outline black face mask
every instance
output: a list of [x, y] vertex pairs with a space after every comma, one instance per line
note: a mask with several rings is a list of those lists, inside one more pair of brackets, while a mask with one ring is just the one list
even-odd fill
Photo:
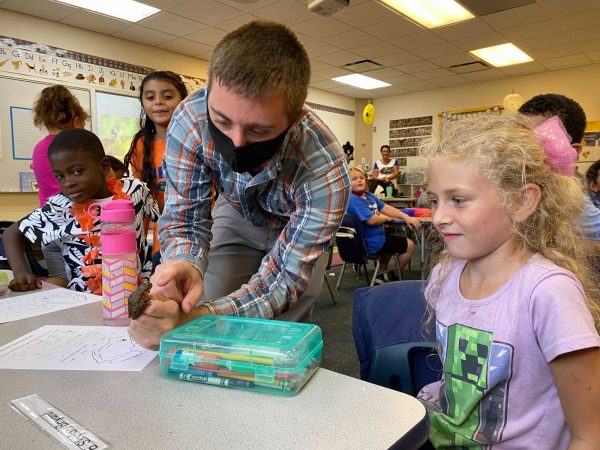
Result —
[[284, 130], [281, 134], [270, 140], [260, 141], [253, 142], [244, 146], [236, 147], [233, 143], [231, 139], [218, 129], [212, 121], [209, 114], [207, 114], [209, 131], [214, 141], [214, 145], [215, 151], [219, 152], [234, 171], [239, 173], [251, 171], [257, 169], [274, 156], [280, 148], [288, 130]]

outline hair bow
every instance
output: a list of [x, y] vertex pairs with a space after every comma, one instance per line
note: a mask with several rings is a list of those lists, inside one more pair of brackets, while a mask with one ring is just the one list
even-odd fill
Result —
[[571, 138], [558, 116], [554, 116], [539, 125], [533, 130], [535, 134], [540, 140], [550, 166], [555, 172], [563, 175], [572, 176], [575, 172], [575, 167], [574, 163], [577, 158], [577, 152], [571, 145]]

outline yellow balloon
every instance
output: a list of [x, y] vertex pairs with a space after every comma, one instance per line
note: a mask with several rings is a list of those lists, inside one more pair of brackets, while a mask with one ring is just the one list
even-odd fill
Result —
[[374, 120], [375, 113], [375, 109], [373, 105], [374, 104], [368, 103], [365, 107], [363, 111], [363, 120], [366, 125], [372, 125]]

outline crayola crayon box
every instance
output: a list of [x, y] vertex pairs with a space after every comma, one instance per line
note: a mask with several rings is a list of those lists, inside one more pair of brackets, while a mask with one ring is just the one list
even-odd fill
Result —
[[206, 315], [177, 328], [162, 336], [160, 346], [160, 365], [163, 376], [174, 379], [226, 387], [251, 390], [289, 396], [296, 394], [322, 363], [322, 333], [319, 327], [311, 324], [226, 316]]

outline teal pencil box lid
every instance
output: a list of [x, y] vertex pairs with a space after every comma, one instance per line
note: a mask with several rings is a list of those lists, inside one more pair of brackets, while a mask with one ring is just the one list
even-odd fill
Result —
[[160, 359], [161, 373], [168, 378], [233, 388], [246, 389], [283, 395], [295, 395], [321, 364], [323, 343], [321, 330], [318, 326], [310, 324], [260, 319], [225, 316], [205, 315], [169, 332], [162, 336], [160, 346]]

